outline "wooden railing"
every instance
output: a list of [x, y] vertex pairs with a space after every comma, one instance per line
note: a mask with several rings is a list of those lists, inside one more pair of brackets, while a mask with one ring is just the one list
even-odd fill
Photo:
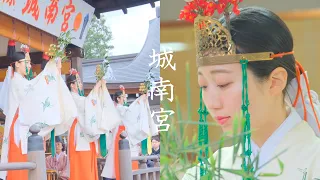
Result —
[[[160, 156], [145, 156], [131, 157], [131, 154], [129, 142], [126, 138], [125, 140], [126, 135], [123, 134], [119, 136], [123, 139], [119, 141], [119, 147], [120, 175], [121, 173], [120, 180], [160, 180]], [[28, 170], [28, 180], [57, 180], [57, 173], [53, 171], [46, 170], [45, 155], [42, 137], [38, 135], [40, 129], [36, 124], [30, 127], [29, 131], [32, 135], [28, 139], [28, 162], [6, 163], [0, 163], [0, 171]], [[98, 159], [99, 178], [100, 177], [104, 165], [105, 159]], [[132, 170], [132, 161], [139, 161], [139, 170]], [[147, 161], [152, 160], [155, 167], [147, 167]]]
[[[139, 170], [135, 170], [132, 172], [133, 178], [133, 180], [159, 180], [160, 178], [160, 164], [159, 159], [160, 157], [156, 155], [152, 155], [154, 156], [148, 156], [132, 157], [132, 161], [139, 161]], [[152, 160], [154, 162], [154, 166], [152, 167], [147, 167], [147, 162], [148, 160]]]
[[[125, 140], [126, 134], [124, 133], [123, 132], [120, 136], [122, 140], [119, 141], [119, 158], [120, 164], [120, 179], [123, 180], [160, 180], [160, 157], [156, 155], [150, 156], [143, 156], [131, 157], [131, 154], [129, 142], [126, 138]], [[105, 159], [99, 157], [98, 162], [99, 180], [104, 180], [101, 176], [102, 171], [105, 165]], [[137, 170], [132, 170], [132, 162], [134, 161], [138, 161], [139, 163], [139, 169]], [[147, 164], [148, 160], [153, 160], [153, 167], [148, 167]]]
[[28, 162], [6, 163], [1, 163], [0, 166], [0, 171], [5, 171], [24, 170], [29, 170], [28, 173], [28, 179], [33, 180], [47, 180], [46, 172], [45, 155], [42, 137], [37, 134], [40, 132], [40, 128], [36, 125], [34, 125], [30, 127], [29, 131], [32, 135], [28, 138]]
[[[119, 142], [119, 146], [120, 176], [120, 180], [160, 180], [160, 157], [158, 156], [145, 156], [131, 157], [131, 154], [129, 142], [126, 138], [125, 140], [126, 135], [127, 134], [123, 133], [120, 135], [121, 139]], [[137, 170], [132, 170], [132, 161], [139, 161], [139, 169]], [[152, 159], [154, 163], [154, 167], [147, 167], [147, 161]]]

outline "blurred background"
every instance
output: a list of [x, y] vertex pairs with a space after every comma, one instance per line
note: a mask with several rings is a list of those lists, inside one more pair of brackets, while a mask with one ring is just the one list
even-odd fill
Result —
[[[187, 119], [188, 112], [186, 82], [186, 63], [188, 62], [190, 66], [190, 81], [192, 120], [198, 121], [198, 116], [197, 111], [199, 107], [199, 89], [197, 81], [197, 70], [195, 60], [195, 52], [193, 28], [193, 24], [182, 21], [178, 21], [180, 11], [186, 3], [182, 0], [161, 0], [161, 50], [170, 48], [174, 51], [172, 60], [176, 65], [176, 72], [169, 68], [161, 69], [161, 76], [166, 80], [170, 80], [174, 87], [174, 93], [179, 99], [182, 116], [183, 119]], [[293, 34], [294, 40], [294, 50], [296, 59], [300, 62], [308, 73], [311, 88], [320, 94], [320, 83], [318, 79], [319, 75], [320, 61], [320, 1], [316, 0], [245, 0], [240, 5], [240, 7], [251, 6], [259, 6], [267, 8], [278, 14], [285, 22]], [[221, 135], [221, 128], [214, 126], [209, 126], [209, 142], [218, 140]], [[198, 125], [189, 125], [185, 129], [187, 137], [190, 138], [198, 131]], [[176, 111], [176, 105], [174, 100], [170, 105], [172, 110]], [[212, 122], [212, 118], [208, 116], [208, 121]], [[173, 128], [168, 131], [175, 131]]]

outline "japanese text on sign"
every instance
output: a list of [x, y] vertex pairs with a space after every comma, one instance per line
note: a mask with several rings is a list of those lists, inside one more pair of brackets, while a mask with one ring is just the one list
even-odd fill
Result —
[[60, 0], [51, 0], [51, 4], [50, 5], [46, 7], [45, 14], [45, 19], [47, 20], [47, 24], [50, 24], [48, 23], [52, 24], [54, 23], [58, 14], [59, 9], [58, 6], [58, 1]]
[[57, 37], [59, 37], [62, 32], [66, 32], [71, 30], [71, 37], [73, 37], [71, 43], [81, 48], [83, 46], [91, 21], [94, 16], [94, 8], [84, 1], [80, 0], [0, 0], [1, 5], [0, 8], [0, 12], [5, 14], [15, 19], [17, 19], [29, 25], [39, 29]]
[[69, 22], [68, 22], [70, 18], [71, 14], [75, 12], [75, 7], [72, 3], [72, 0], [69, 0], [69, 4], [64, 7], [62, 11], [62, 15], [64, 16], [64, 21], [61, 27], [61, 31], [64, 32], [66, 32], [67, 31], [69, 26]]
[[27, 2], [25, 6], [22, 10], [22, 14], [28, 13], [27, 14], [33, 13], [32, 14], [32, 15], [36, 21], [38, 20], [39, 16], [39, 9], [38, 0], [27, 0]]

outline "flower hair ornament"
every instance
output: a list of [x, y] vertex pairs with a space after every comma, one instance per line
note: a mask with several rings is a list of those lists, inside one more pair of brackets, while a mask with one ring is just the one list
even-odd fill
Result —
[[81, 88], [80, 90], [80, 84], [81, 82], [79, 74], [77, 70], [73, 68], [72, 67], [69, 71], [69, 75], [71, 76], [75, 76], [77, 78], [73, 81], [72, 82], [72, 83], [76, 82], [79, 95], [82, 96], [84, 96], [84, 92]]
[[[237, 54], [235, 45], [232, 40], [232, 37], [230, 33], [230, 18], [231, 12], [238, 16], [241, 12], [238, 8], [238, 4], [243, 0], [189, 0], [180, 13], [180, 19], [185, 20], [194, 24], [196, 52], [196, 62], [198, 67], [236, 63], [240, 63], [242, 68], [242, 114], [244, 119], [242, 133], [242, 139], [241, 143], [242, 149], [242, 169], [248, 173], [253, 172], [253, 168], [250, 156], [252, 155], [251, 147], [250, 118], [248, 92], [248, 82], [247, 67], [249, 62], [258, 61], [268, 61], [288, 55], [292, 55], [294, 51], [275, 54], [272, 52], [262, 52], [241, 54]], [[208, 132], [207, 117], [208, 113], [207, 109], [202, 101], [202, 88], [200, 91], [200, 107], [198, 111], [199, 115], [198, 140], [199, 145], [202, 146], [206, 145], [205, 150], [200, 150], [198, 159], [200, 162], [200, 176], [204, 176], [206, 173], [203, 160], [208, 158]], [[297, 78], [298, 85], [296, 99], [300, 97], [303, 98], [300, 80], [300, 71], [302, 75], [305, 72], [300, 64], [296, 61]], [[217, 19], [213, 17], [215, 11], [219, 14], [224, 16], [225, 22], [225, 26]], [[311, 99], [310, 90], [308, 88], [308, 94], [318, 127], [320, 129], [316, 112]], [[305, 78], [306, 86], [309, 87], [306, 75]], [[293, 102], [293, 106], [297, 105]]]
[[32, 69], [31, 68], [29, 72], [28, 69], [26, 61], [31, 61], [30, 54], [29, 55], [30, 51], [30, 50], [29, 46], [25, 45], [26, 44], [21, 44], [21, 48], [20, 46], [21, 51], [25, 53], [25, 59], [26, 73], [27, 75], [26, 76], [28, 80], [31, 80], [33, 75]]

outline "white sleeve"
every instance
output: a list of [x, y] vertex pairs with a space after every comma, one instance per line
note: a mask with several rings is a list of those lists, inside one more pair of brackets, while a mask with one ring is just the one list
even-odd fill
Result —
[[11, 66], [9, 66], [7, 70], [5, 79], [2, 85], [2, 87], [0, 91], [0, 100], [1, 98], [0, 105], [0, 109], [2, 109], [4, 114], [6, 114], [8, 111], [8, 101], [10, 82], [11, 84], [12, 72], [13, 70]]

